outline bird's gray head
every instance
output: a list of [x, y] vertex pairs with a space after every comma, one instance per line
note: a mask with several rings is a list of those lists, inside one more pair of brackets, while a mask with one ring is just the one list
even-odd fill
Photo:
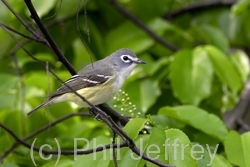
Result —
[[143, 64], [147, 63], [143, 60], [140, 60], [131, 50], [127, 49], [120, 49], [113, 53], [108, 57], [110, 57], [112, 62], [113, 62], [113, 68], [114, 68], [119, 71], [121, 70], [130, 69], [132, 70], [137, 64]]

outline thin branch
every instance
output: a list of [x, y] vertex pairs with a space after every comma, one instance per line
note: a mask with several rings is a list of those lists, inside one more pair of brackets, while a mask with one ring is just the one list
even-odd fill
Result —
[[12, 148], [10, 148], [6, 151], [3, 153], [4, 154], [0, 156], [0, 165], [6, 157], [16, 149], [16, 147], [21, 143], [16, 142], [10, 147]]
[[47, 41], [42, 38], [36, 33], [35, 32], [35, 31], [30, 28], [22, 19], [12, 8], [5, 0], [1, 0], [4, 4], [15, 16], [27, 30], [33, 34], [36, 38], [42, 41], [46, 42]]
[[[84, 46], [89, 55], [90, 55], [90, 53], [89, 49], [88, 49], [87, 45], [84, 41], [83, 36], [82, 38], [81, 32], [79, 26], [79, 17], [81, 5], [81, 0], [79, 0], [78, 5], [76, 16], [76, 23], [77, 31], [82, 43], [83, 43]], [[87, 15], [86, 17], [87, 12], [86, 11], [84, 12], [85, 20], [86, 31], [87, 33], [89, 43], [90, 41], [90, 37], [88, 24], [87, 19]], [[84, 10], [86, 10], [86, 0], [84, 0]], [[92, 57], [90, 56], [91, 60], [92, 63]]]
[[1, 123], [0, 122], [0, 127], [1, 127], [7, 132], [17, 141], [23, 145], [29, 148], [30, 148], [30, 145], [19, 138], [12, 130], [8, 128], [4, 125]]
[[[53, 20], [47, 23], [46, 24], [46, 28], [52, 27], [53, 26], [57, 24], [62, 22], [66, 22], [70, 20], [75, 18], [75, 14], [73, 14], [71, 15], [57, 20]], [[21, 41], [22, 45], [24, 45], [28, 43], [32, 40], [33, 41], [40, 42], [46, 44], [48, 47], [49, 45], [47, 41], [43, 39], [43, 40], [33, 38], [33, 37], [28, 36], [24, 34], [18, 34], [20, 35], [26, 38], [28, 38], [22, 42]], [[21, 48], [19, 45], [16, 45], [10, 52], [2, 57], [2, 59], [5, 59], [16, 52], [18, 50]], [[79, 11], [79, 14], [77, 15], [84, 14], [84, 11]], [[49, 18], [45, 18], [47, 19], [51, 18], [52, 16], [49, 17]], [[60, 1], [60, 5], [61, 7], [61, 3]], [[54, 16], [55, 15], [57, 14], [52, 15]], [[26, 40], [29, 39], [31, 40]], [[59, 8], [61, 8], [60, 6]], [[6, 27], [7, 29], [7, 26]]]
[[146, 33], [158, 42], [166, 47], [167, 47], [173, 51], [176, 51], [180, 49], [175, 45], [167, 41], [163, 38], [154, 32], [149, 28], [141, 21], [135, 16], [126, 10], [115, 1], [117, 0], [107, 0], [116, 10], [129, 19], [136, 25], [146, 32]]
[[65, 66], [72, 75], [75, 75], [77, 73], [74, 68], [68, 61], [65, 57], [61, 52], [57, 45], [51, 36], [42, 22], [35, 9], [31, 1], [32, 0], [24, 0], [31, 14], [32, 19], [34, 19], [41, 31], [47, 40], [50, 45], [51, 49], [54, 51], [58, 58]]
[[178, 17], [178, 16], [188, 12], [200, 11], [206, 9], [211, 9], [213, 7], [230, 6], [231, 6], [238, 0], [217, 0], [215, 1], [211, 1], [199, 2], [188, 5], [178, 9], [172, 12], [168, 13], [163, 16], [164, 18], [169, 20], [173, 18]]
[[19, 44], [17, 44], [12, 48], [10, 52], [2, 56], [0, 60], [2, 60], [6, 59], [10, 56], [14, 54], [21, 48], [20, 45], [24, 46], [22, 45], [24, 45], [32, 41], [30, 40], [25, 39], [24, 41], [23, 39], [22, 43], [21, 41], [19, 46]]
[[[66, 22], [70, 20], [75, 18], [75, 14], [71, 15], [57, 20], [53, 20], [47, 23], [46, 24], [46, 28], [52, 27], [53, 26], [59, 23]], [[27, 36], [27, 37], [31, 39], [29, 40], [27, 39], [22, 42], [21, 42], [23, 46], [31, 41], [41, 42], [46, 44], [46, 45], [50, 47], [47, 41], [43, 42], [45, 41], [37, 39]], [[13, 54], [21, 48], [19, 45], [16, 45], [10, 52], [2, 57], [2, 59], [6, 59], [7, 58], [11, 55]], [[79, 13], [80, 16], [80, 14], [84, 14], [83, 10], [82, 12], [81, 10]], [[90, 53], [89, 50], [88, 52]], [[22, 35], [24, 35], [23, 33]]]
[[[88, 113], [79, 112], [75, 113], [71, 113], [56, 120], [44, 126], [30, 134], [22, 139], [22, 141], [25, 141], [39, 134], [49, 128], [54, 126], [59, 123], [63, 122], [65, 120], [70, 118], [74, 116], [92, 116]], [[13, 144], [11, 148], [10, 148], [6, 151], [5, 152], [0, 158], [0, 164], [3, 161], [6, 156], [12, 152], [13, 152], [16, 147], [20, 144], [22, 143], [17, 142]]]
[[33, 137], [42, 132], [50, 127], [54, 126], [59, 123], [65, 120], [75, 116], [92, 116], [89, 113], [79, 112], [75, 113], [71, 113], [56, 120], [55, 121], [48, 124], [37, 130], [24, 138], [23, 139], [23, 140], [27, 140]]
[[[62, 150], [59, 152], [63, 155], [74, 155], [76, 153], [80, 155], [81, 154], [88, 154], [101, 151], [112, 148], [120, 148], [125, 147], [127, 146], [126, 142], [122, 142], [121, 144], [108, 144], [104, 146], [102, 146], [95, 148], [87, 150], [76, 151], [74, 150]], [[58, 154], [58, 150], [42, 150], [38, 147], [33, 146], [20, 139], [13, 131], [1, 123], [0, 122], [0, 127], [10, 134], [16, 141], [17, 142], [30, 149], [32, 148], [34, 151], [41, 152], [45, 154]]]
[[[88, 42], [90, 43], [90, 35], [89, 28], [87, 20], [87, 0], [84, 0], [84, 16], [85, 20], [86, 30], [88, 38]], [[79, 13], [79, 12], [78, 11], [78, 13]]]
[[36, 38], [31, 37], [27, 35], [23, 34], [20, 32], [19, 32], [16, 30], [10, 27], [5, 25], [2, 23], [0, 23], [0, 26], [3, 27], [4, 27], [9, 30], [27, 39], [32, 40], [38, 42], [40, 42], [46, 45], [48, 43], [46, 41]]

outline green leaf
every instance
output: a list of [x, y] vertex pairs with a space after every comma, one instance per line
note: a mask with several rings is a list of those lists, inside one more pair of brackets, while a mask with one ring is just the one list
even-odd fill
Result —
[[[112, 149], [104, 149], [104, 151], [99, 152], [95, 152], [91, 154], [85, 155], [77, 155], [76, 159], [74, 159], [74, 167], [82, 167], [83, 165], [86, 166], [91, 167], [89, 166], [96, 167], [107, 167], [109, 164], [112, 157]], [[76, 139], [77, 141], [75, 142], [82, 142], [86, 144], [84, 148], [75, 148], [78, 150], [87, 150], [93, 148], [102, 147], [107, 144], [110, 144], [111, 142], [109, 138], [108, 137], [100, 136], [96, 138], [94, 138], [90, 143], [88, 139], [82, 138]]]
[[216, 28], [209, 25], [201, 25], [196, 27], [195, 27], [208, 44], [211, 44], [219, 48], [223, 51], [225, 52], [228, 51], [229, 46], [229, 42], [227, 38], [222, 32], [222, 31]]
[[[213, 151], [213, 148], [209, 145], [205, 144], [207, 145], [201, 145], [204, 149], [204, 154], [201, 152], [200, 154], [196, 154], [196, 158], [198, 158], [198, 166], [201, 167], [211, 166], [212, 167], [232, 167], [232, 166], [228, 160], [226, 158], [219, 154], [216, 154], [217, 150], [218, 150], [219, 144], [217, 144], [215, 149]], [[195, 151], [199, 151], [203, 151], [201, 147], [197, 147], [200, 149], [196, 150], [195, 148]]]
[[[125, 22], [115, 29], [109, 33], [107, 37], [106, 38], [107, 50], [108, 54], [109, 54], [118, 49], [123, 48], [128, 48], [132, 50], [136, 53], [137, 53], [141, 52], [149, 48], [154, 45], [154, 40], [142, 30], [132, 23], [130, 22]], [[171, 28], [170, 24], [167, 22], [159, 18], [158, 18], [151, 20], [148, 24], [149, 28], [150, 28], [154, 31], [160, 34], [164, 34], [163, 33], [166, 29]]]
[[[132, 152], [130, 148], [125, 148], [121, 155], [120, 160], [118, 158], [118, 166], [121, 167], [144, 167], [145, 165], [145, 160], [141, 158], [141, 157], [136, 154]], [[149, 135], [143, 135], [141, 136], [135, 140], [135, 143], [138, 149], [139, 148], [142, 152], [146, 153], [145, 151], [148, 144], [149, 139]]]
[[[25, 115], [20, 115], [22, 114], [18, 111], [13, 111], [15, 112], [9, 112], [6, 116], [3, 122], [3, 124], [13, 131], [13, 133], [14, 133], [18, 136], [20, 137], [24, 135], [23, 133], [24, 129], [24, 127], [22, 126], [17, 126], [15, 125], [20, 125], [22, 122], [22, 117]], [[16, 124], [13, 124], [14, 123]]]
[[[164, 0], [158, 0], [153, 3], [152, 2], [151, 0], [139, 0], [133, 1], [135, 0], [130, 0], [129, 4], [132, 11], [137, 17], [143, 20], [148, 20], [148, 19], [163, 15], [166, 11], [167, 6], [168, 8], [168, 2], [170, 1]], [[145, 12], [146, 11], [148, 12]]]
[[0, 73], [0, 93], [7, 92], [9, 92], [14, 89], [18, 81], [18, 77], [17, 76], [5, 73]]
[[131, 81], [129, 77], [125, 82], [123, 86], [123, 87], [125, 91], [128, 95], [128, 96], [133, 103], [134, 105], [135, 103], [136, 108], [140, 109], [142, 107], [141, 104], [141, 100], [140, 87], [140, 83], [138, 82], [133, 82], [134, 80]]
[[158, 87], [158, 82], [154, 82], [150, 80], [143, 80], [141, 83], [140, 90], [141, 88], [141, 104], [142, 108], [141, 108], [144, 113], [154, 104], [161, 93]]
[[165, 70], [167, 65], [168, 67], [168, 63], [169, 65], [171, 61], [170, 60], [168, 57], [163, 57], [159, 59], [156, 62], [150, 54], [140, 54], [140, 59], [142, 59], [146, 61], [148, 63], [141, 65], [143, 66], [137, 66], [137, 68], [139, 67], [143, 69], [143, 72], [149, 75], [150, 76], [155, 76], [155, 73], [162, 68], [165, 68]]
[[238, 92], [243, 85], [239, 74], [236, 70], [236, 69], [230, 61], [228, 57], [222, 52], [218, 49], [212, 46], [206, 46], [205, 48], [213, 65], [214, 70], [222, 82], [226, 83], [231, 90], [235, 93]]
[[[180, 167], [197, 167], [198, 165], [197, 161], [193, 158], [195, 155], [194, 153], [193, 155], [193, 150], [192, 145], [190, 141], [186, 135], [181, 131], [177, 129], [169, 129], [165, 131], [166, 135], [165, 145], [167, 152], [165, 152], [165, 157], [169, 162], [169, 164]], [[186, 161], [185, 162], [185, 163], [182, 162]]]
[[[55, 56], [50, 53], [38, 53], [33, 56], [35, 57], [41, 61], [48, 62], [52, 64], [55, 64], [56, 62], [55, 58], [53, 57]], [[28, 57], [23, 57], [19, 59], [19, 63], [21, 67], [22, 67], [27, 64], [30, 63], [34, 63], [34, 60], [27, 56]]]
[[[158, 18], [151, 19], [147, 24], [149, 28], [150, 28], [159, 35], [163, 35], [166, 30], [175, 30], [176, 26], [175, 28], [171, 23], [166, 21], [166, 20], [163, 19], [158, 17]], [[178, 30], [180, 31], [179, 28]]]
[[138, 77], [135, 77], [131, 76], [126, 82], [123, 87], [125, 91], [129, 96], [132, 103], [136, 105], [136, 108], [141, 109], [142, 112], [144, 113], [155, 103], [157, 99], [160, 95], [161, 94], [158, 82], [151, 79], [143, 79], [138, 81]]
[[20, 167], [15, 164], [9, 163], [8, 163], [4, 163], [0, 165], [0, 167]]
[[[9, 11], [8, 8], [7, 9], [5, 5], [0, 5], [0, 17], [1, 23], [6, 24], [8, 24], [10, 20], [8, 19], [10, 19], [8, 11]], [[4, 38], [8, 36], [8, 35], [1, 27], [0, 34], [1, 35], [0, 42], [3, 44], [0, 47], [0, 49], [9, 49], [6, 47], [6, 43], [2, 43], [3, 41], [8, 42], [6, 41], [10, 42], [10, 40], [5, 40], [8, 38]], [[11, 2], [7, 2], [12, 5], [13, 4], [15, 4], [14, 0], [11, 4]], [[21, 2], [18, 3], [19, 5], [23, 3]], [[3, 51], [2, 55], [4, 53]]]
[[[174, 55], [174, 60], [171, 65], [171, 69], [170, 76], [171, 84], [173, 88], [175, 96], [179, 98], [183, 103], [187, 103], [191, 101], [192, 103], [192, 94], [189, 94], [190, 87], [191, 83], [191, 79], [192, 59], [192, 51], [190, 50], [181, 50]], [[180, 86], [182, 85], [189, 85], [187, 86]]]
[[[56, 5], [56, 9], [55, 9], [56, 11], [59, 10], [55, 17], [58, 19], [61, 19], [67, 17], [67, 16], [75, 14], [77, 11], [77, 7], [78, 9], [79, 2], [75, 1], [62, 1], [62, 2], [61, 6], [60, 3], [57, 3]], [[81, 9], [83, 6], [84, 5], [81, 5]]]
[[12, 93], [8, 94], [6, 93], [7, 94], [2, 94], [1, 92], [0, 97], [0, 101], [1, 101], [0, 105], [0, 109], [7, 107], [11, 107], [10, 108], [14, 107], [13, 104], [15, 104], [16, 100], [16, 95]]
[[241, 167], [249, 167], [250, 165], [249, 156], [250, 158], [250, 132], [245, 133], [241, 135], [234, 131], [230, 131], [230, 132], [224, 142], [225, 150], [227, 156], [229, 161], [234, 164]]
[[213, 75], [212, 66], [210, 62], [209, 58], [205, 51], [200, 48], [198, 48], [193, 51], [189, 50], [182, 50], [178, 52], [174, 55], [174, 60], [171, 65], [170, 79], [174, 92], [175, 96], [179, 98], [183, 103], [197, 105], [205, 98], [209, 96], [211, 92], [211, 88]]
[[219, 154], [216, 154], [213, 162], [211, 166], [212, 167], [233, 167], [231, 164], [226, 158]]
[[[212, 165], [214, 159], [212, 159], [208, 153], [209, 152], [205, 149], [203, 149], [197, 145], [199, 145], [200, 144], [196, 145], [194, 143], [195, 148], [194, 150], [198, 152], [203, 151], [204, 153], [205, 154], [201, 154], [197, 153], [195, 156], [198, 160], [198, 166], [200, 167], [211, 166], [211, 163]], [[205, 144], [203, 148], [206, 147]]]
[[109, 33], [106, 39], [107, 49], [107, 53], [109, 54], [118, 49], [123, 48], [128, 48], [134, 51], [135, 53], [142, 52], [142, 51], [147, 49], [153, 45], [154, 43], [153, 39], [149, 38], [146, 34], [132, 23], [130, 22], [125, 22], [125, 23], [121, 25]]
[[0, 109], [3, 108], [8, 107], [12, 108], [16, 106], [12, 104], [15, 104], [17, 95], [16, 95], [18, 90], [17, 87], [18, 80], [19, 80], [17, 76], [8, 74], [6, 73], [0, 73], [0, 101], [1, 101], [0, 105]]
[[[34, 87], [41, 88], [39, 89], [47, 90], [48, 88], [48, 81], [50, 82], [50, 88], [52, 89], [54, 88], [51, 88], [54, 84], [53, 76], [51, 75], [47, 76], [46, 71], [38, 71], [34, 72], [31, 72], [26, 75], [25, 76], [25, 84], [30, 85]], [[37, 82], [38, 81], [40, 82]]]
[[195, 132], [197, 133], [193, 134], [193, 136], [195, 139], [195, 141], [199, 143], [204, 145], [208, 144], [212, 146], [213, 145], [215, 145], [221, 142], [211, 136], [202, 132]]
[[43, 167], [50, 167], [54, 166], [61, 167], [74, 167], [74, 161], [67, 159], [60, 159], [57, 164], [57, 161], [51, 161], [51, 160], [47, 163], [42, 166]]
[[250, 0], [240, 0], [236, 1], [236, 3], [232, 6], [231, 10], [231, 14], [234, 16], [239, 14], [243, 12], [249, 8], [250, 6]]
[[183, 122], [193, 127], [222, 141], [227, 137], [228, 132], [227, 128], [221, 119], [219, 119], [216, 115], [212, 114], [210, 114], [204, 110], [201, 109], [193, 106], [180, 106], [178, 107], [164, 107], [159, 110], [158, 114], [165, 115]]
[[154, 115], [150, 116], [151, 120], [154, 124], [154, 126], [160, 128], [164, 129], [175, 128], [182, 128], [186, 125], [184, 123], [177, 121], [166, 116], [162, 115]]
[[237, 68], [236, 68], [241, 77], [242, 82], [245, 83], [246, 83], [247, 80], [249, 76], [250, 72], [250, 66], [249, 59], [245, 52], [238, 50], [240, 51], [238, 51], [231, 55], [231, 57], [230, 57], [233, 63]]
[[[7, 133], [4, 129], [0, 128], [0, 142], [5, 144], [1, 144], [0, 147], [0, 154], [3, 155], [6, 151], [7, 150], [13, 145], [14, 141], [14, 138], [13, 140], [12, 136], [9, 135], [8, 132]], [[2, 113], [2, 110], [1, 111]], [[7, 167], [7, 164], [6, 165]]]
[[[41, 17], [42, 17], [50, 11], [54, 6], [57, 1], [55, 0], [44, 0], [42, 1], [32, 1], [33, 5], [34, 5], [35, 9], [37, 12], [40, 18]], [[30, 14], [27, 8], [27, 12], [29, 16]]]
[[138, 137], [140, 131], [144, 128], [144, 126], [147, 121], [146, 119], [138, 118], [133, 118], [135, 119], [131, 119], [126, 125], [123, 129], [131, 139], [133, 139], [137, 138], [137, 135]]
[[[65, 131], [65, 133], [61, 134], [60, 138], [61, 137], [64, 138], [68, 138], [68, 136], [74, 136], [76, 138], [88, 138], [91, 133], [93, 133], [93, 131], [91, 131], [95, 128], [88, 122], [78, 122], [80, 123], [75, 123], [71, 126], [66, 128]], [[96, 125], [98, 125], [97, 123]]]
[[[166, 136], [165, 131], [161, 129], [157, 128], [154, 128], [150, 134], [150, 136], [147, 147], [146, 151], [147, 155], [164, 163], [168, 164], [169, 162], [167, 158], [165, 156], [166, 151], [164, 147]], [[157, 166], [151, 163], [147, 162], [147, 167], [155, 167]]]
[[191, 80], [193, 93], [191, 92], [189, 93], [194, 94], [195, 94], [193, 102], [195, 104], [199, 104], [201, 100], [205, 99], [206, 98], [211, 94], [211, 90], [213, 75], [213, 71], [211, 61], [210, 63], [209, 58], [208, 56], [204, 50], [200, 48], [196, 48], [193, 52], [192, 59], [192, 70], [191, 72], [192, 76]]
[[[94, 20], [90, 19], [87, 19], [87, 26], [86, 24], [80, 27], [84, 33], [83, 39], [85, 42], [85, 44], [88, 46], [83, 45], [83, 43], [80, 38], [76, 38], [74, 43], [78, 43], [76, 45], [74, 44], [74, 51], [77, 51], [77, 54], [75, 59], [74, 60], [75, 63], [73, 64], [82, 64], [81, 60], [79, 63], [79, 58], [80, 60], [82, 59], [88, 62], [90, 62], [92, 57], [94, 62], [95, 61], [93, 58], [93, 57], [97, 59], [101, 59], [107, 56], [105, 53], [106, 49], [103, 45], [104, 41], [104, 37], [99, 26], [100, 25], [95, 24]], [[86, 28], [89, 28], [90, 33], [89, 31], [90, 42], [87, 42], [88, 40], [88, 29]], [[88, 8], [91, 3], [96, 3], [93, 1], [89, 1], [87, 6]], [[84, 66], [79, 66], [81, 67], [76, 69], [80, 69], [79, 70]], [[88, 50], [85, 48], [88, 47]]]
[[[91, 56], [83, 45], [81, 40], [80, 39], [76, 39], [73, 43], [72, 46], [74, 50], [75, 57], [74, 61], [75, 67], [78, 71], [80, 70], [88, 64], [89, 64], [91, 60]], [[92, 61], [96, 61], [95, 59]], [[82, 56], [85, 55], [87, 56]]]

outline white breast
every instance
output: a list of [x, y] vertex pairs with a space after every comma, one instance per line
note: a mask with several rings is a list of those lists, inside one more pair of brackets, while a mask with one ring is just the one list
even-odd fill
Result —
[[121, 71], [116, 73], [117, 77], [116, 83], [117, 83], [115, 86], [117, 90], [118, 91], [122, 86], [127, 77], [130, 75], [134, 68], [135, 68], [136, 64], [133, 64], [131, 65], [127, 68]]

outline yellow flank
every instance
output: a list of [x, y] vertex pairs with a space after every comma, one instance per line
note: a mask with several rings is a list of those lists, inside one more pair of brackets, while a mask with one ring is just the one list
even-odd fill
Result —
[[[91, 104], [96, 105], [100, 104], [105, 102], [116, 94], [120, 88], [116, 87], [112, 85], [109, 85], [111, 81], [111, 83], [115, 83], [115, 82], [111, 80], [114, 80], [114, 77], [113, 77], [106, 82], [106, 83], [99, 85], [91, 87], [88, 87], [77, 91], [77, 93], [78, 93], [90, 102]], [[73, 93], [67, 93], [66, 96], [67, 96], [67, 100], [74, 102], [78, 105], [82, 107], [88, 107], [88, 105], [79, 97]]]

